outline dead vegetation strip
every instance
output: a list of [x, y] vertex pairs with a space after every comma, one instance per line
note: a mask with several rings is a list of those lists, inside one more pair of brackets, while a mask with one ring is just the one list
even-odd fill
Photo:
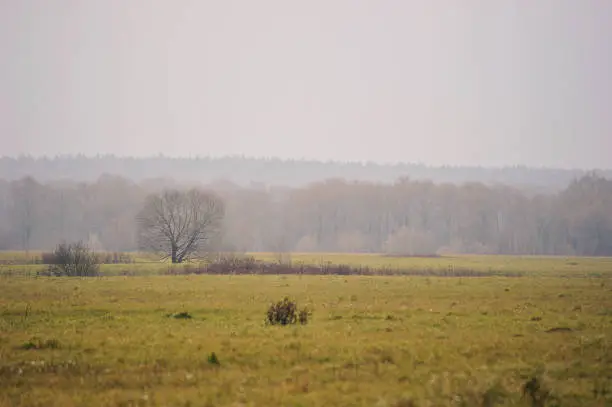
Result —
[[331, 275], [348, 276], [352, 275], [369, 276], [416, 276], [439, 277], [522, 277], [524, 273], [516, 272], [491, 270], [487, 271], [477, 271], [472, 269], [451, 267], [438, 269], [407, 269], [383, 267], [354, 266], [343, 264], [328, 264], [318, 265], [296, 264], [284, 264], [265, 262], [259, 262], [252, 260], [242, 261], [222, 261], [210, 263], [175, 265], [168, 268], [165, 274], [172, 275], [199, 274], [224, 275], [247, 275], [251, 274], [260, 275]]

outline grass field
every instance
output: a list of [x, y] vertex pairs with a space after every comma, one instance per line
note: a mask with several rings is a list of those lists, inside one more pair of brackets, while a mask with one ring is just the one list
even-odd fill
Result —
[[[374, 254], [295, 253], [282, 256], [295, 264], [313, 264], [318, 265], [328, 263], [402, 270], [446, 270], [450, 268], [473, 270], [477, 272], [504, 272], [519, 273], [530, 276], [579, 277], [612, 277], [612, 258], [598, 257], [564, 257], [463, 255], [432, 257], [392, 257]], [[137, 253], [132, 255], [136, 263], [128, 264], [101, 264], [101, 274], [109, 276], [126, 274], [133, 275], [157, 275], [166, 273], [173, 266], [168, 263], [154, 261], [151, 255]], [[46, 269], [46, 265], [36, 264], [11, 264], [11, 262], [25, 262], [27, 258], [23, 252], [0, 252], [0, 274], [29, 275]], [[278, 260], [278, 255], [274, 253], [251, 253], [257, 260], [274, 262]], [[39, 258], [40, 252], [32, 252], [29, 258]], [[176, 268], [189, 267], [191, 265], [177, 265]]]
[[[551, 393], [544, 406], [612, 406], [612, 259], [595, 259], [477, 256], [419, 259], [393, 258], [371, 255], [292, 255], [293, 262], [331, 262], [403, 269], [461, 267], [484, 271], [500, 269], [523, 272], [523, 277], [442, 278], [394, 276], [159, 276], [168, 265], [151, 263], [103, 266], [100, 278], [30, 278], [5, 272], [45, 266], [1, 266], [0, 289], [0, 406], [267, 406], [534, 406], [529, 397], [522, 397], [524, 384], [536, 376]], [[268, 305], [288, 295], [313, 311], [309, 325], [284, 327], [266, 326], [264, 320]], [[132, 269], [138, 277], [112, 276], [122, 269]], [[176, 319], [167, 315], [187, 311], [192, 319]], [[259, 259], [272, 259], [274, 254], [261, 254]], [[218, 357], [219, 365], [210, 358], [212, 351]]]

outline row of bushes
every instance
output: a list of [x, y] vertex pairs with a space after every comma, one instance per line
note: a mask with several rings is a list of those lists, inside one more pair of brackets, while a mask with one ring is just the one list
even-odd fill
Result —
[[[374, 268], [366, 266], [355, 266], [343, 264], [334, 264], [330, 262], [319, 265], [261, 262], [250, 256], [224, 255], [211, 259], [207, 262], [178, 265], [171, 265], [165, 274], [174, 275], [205, 274], [220, 275], [234, 274], [239, 275], [248, 274], [271, 275], [339, 275], [343, 276], [354, 275], [370, 276], [393, 275], [447, 277], [471, 277], [494, 276], [514, 277], [521, 276], [521, 273], [504, 271], [478, 271], [471, 269], [449, 267], [437, 269], [430, 268], [425, 269]], [[100, 257], [81, 242], [67, 244], [62, 242], [46, 259], [49, 269], [42, 275], [59, 276], [77, 276], [82, 277], [99, 275]]]
[[521, 276], [521, 273], [505, 271], [477, 271], [472, 269], [451, 267], [436, 269], [431, 268], [423, 269], [403, 269], [386, 267], [378, 268], [340, 264], [334, 264], [330, 262], [319, 265], [274, 263], [257, 261], [251, 256], [237, 257], [235, 256], [220, 258], [208, 263], [204, 262], [197, 264], [192, 263], [179, 266], [174, 265], [168, 268], [166, 275], [210, 274], [221, 275], [234, 274], [238, 275], [247, 274], [272, 275], [362, 275], [366, 276], [385, 275], [427, 276], [440, 277], [472, 277], [493, 276], [516, 277]]

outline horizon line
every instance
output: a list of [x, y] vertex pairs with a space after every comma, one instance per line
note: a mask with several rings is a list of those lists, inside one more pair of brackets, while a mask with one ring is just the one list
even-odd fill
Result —
[[39, 154], [22, 153], [14, 155], [0, 155], [0, 160], [9, 159], [32, 159], [36, 160], [73, 159], [79, 158], [92, 159], [110, 158], [119, 159], [145, 160], [156, 159], [189, 160], [205, 159], [210, 160], [239, 159], [250, 161], [271, 161], [312, 163], [332, 165], [373, 165], [383, 167], [391, 167], [404, 166], [423, 167], [431, 169], [474, 169], [493, 170], [520, 169], [546, 171], [562, 171], [575, 172], [612, 171], [612, 168], [603, 168], [551, 167], [521, 164], [489, 166], [485, 165], [450, 164], [427, 164], [422, 162], [400, 161], [384, 162], [372, 160], [355, 160], [321, 159], [303, 157], [299, 158], [294, 157], [260, 156], [240, 154], [206, 155], [169, 155], [161, 153], [137, 156], [138, 155], [125, 155], [113, 153], [99, 153], [95, 154], [75, 153]]

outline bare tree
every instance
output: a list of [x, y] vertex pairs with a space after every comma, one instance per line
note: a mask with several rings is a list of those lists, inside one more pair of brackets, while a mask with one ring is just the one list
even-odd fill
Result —
[[219, 231], [221, 221], [224, 215], [224, 207], [222, 201], [214, 194], [196, 189], [181, 191], [174, 189], [170, 189], [157, 194], [153, 194], [147, 197], [143, 208], [137, 217], [139, 245], [141, 249], [158, 253], [165, 259], [171, 258], [172, 263], [180, 263], [205, 250], [211, 239], [215, 237]]

